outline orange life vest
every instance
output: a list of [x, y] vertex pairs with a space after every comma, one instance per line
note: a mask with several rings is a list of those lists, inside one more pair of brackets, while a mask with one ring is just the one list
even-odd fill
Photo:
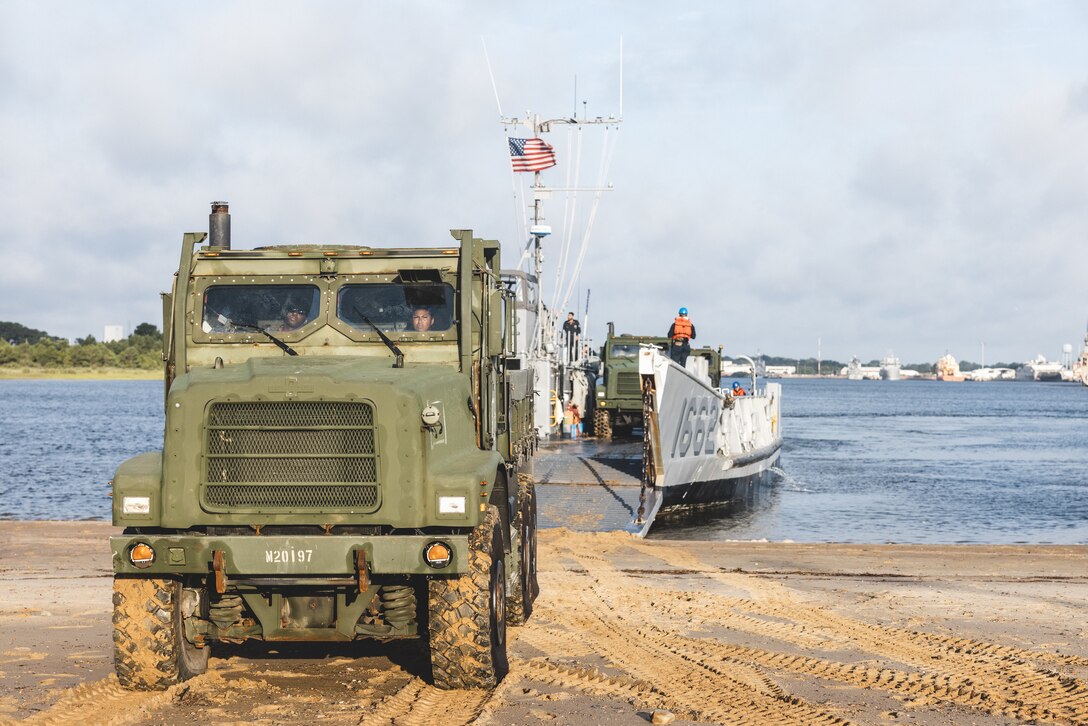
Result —
[[674, 321], [673, 332], [673, 339], [690, 339], [693, 327], [689, 318], [677, 316]]

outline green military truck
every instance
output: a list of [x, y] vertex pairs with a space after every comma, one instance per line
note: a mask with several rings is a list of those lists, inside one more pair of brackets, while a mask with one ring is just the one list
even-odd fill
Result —
[[536, 502], [532, 481], [518, 470], [534, 447], [532, 374], [516, 360], [513, 308], [500, 278], [500, 246], [464, 230], [451, 231], [457, 244], [433, 249], [295, 245], [232, 249], [227, 204], [213, 203], [209, 233], [185, 234], [172, 293], [164, 294], [165, 432], [163, 448], [122, 463], [113, 479], [113, 522], [125, 531], [111, 540], [114, 570], [114, 661], [121, 684], [138, 690], [158, 690], [205, 671], [215, 641], [349, 641], [359, 638], [427, 638], [434, 685], [444, 688], [493, 687], [507, 671], [506, 626], [526, 621], [536, 596]]
[[[594, 435], [607, 442], [618, 436], [630, 436], [633, 428], [643, 426], [643, 403], [639, 371], [638, 350], [644, 344], [655, 345], [667, 355], [669, 350], [669, 338], [663, 337], [615, 334], [613, 324], [609, 323], [608, 334], [601, 350], [600, 374], [596, 383], [596, 398], [593, 419]], [[721, 358], [720, 351], [707, 347], [691, 350], [691, 356], [706, 358], [711, 385], [717, 388], [720, 384]]]

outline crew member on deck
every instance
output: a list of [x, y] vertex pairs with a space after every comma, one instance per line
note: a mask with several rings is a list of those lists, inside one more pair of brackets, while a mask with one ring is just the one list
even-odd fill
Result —
[[685, 366], [690, 352], [690, 341], [696, 337], [696, 332], [693, 324], [688, 317], [688, 311], [686, 307], [680, 307], [678, 315], [669, 329], [668, 336], [671, 342], [670, 347], [670, 357], [681, 366]]
[[732, 393], [734, 397], [738, 397], [746, 395], [746, 391], [738, 382], [734, 381], [732, 387]]
[[569, 312], [566, 320], [562, 325], [567, 353], [567, 363], [573, 363], [577, 356], [578, 346], [581, 330], [579, 321], [575, 319], [573, 311]]

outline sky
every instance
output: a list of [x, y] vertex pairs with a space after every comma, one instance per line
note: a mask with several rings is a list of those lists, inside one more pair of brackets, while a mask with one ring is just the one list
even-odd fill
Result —
[[[554, 233], [545, 240], [545, 301], [576, 311], [597, 343], [612, 320], [618, 332], [664, 335], [680, 305], [688, 308], [702, 344], [723, 345], [726, 353], [872, 360], [893, 352], [905, 362], [932, 362], [945, 353], [977, 363], [1059, 357], [1065, 343], [1080, 351], [1088, 317], [1088, 5], [1080, 2], [935, 1], [567, 2], [524, 4], [494, 2], [69, 2], [0, 0], [0, 318], [70, 338], [101, 334], [105, 324], [161, 323], [160, 291], [169, 289], [185, 231], [206, 231], [210, 201], [229, 201], [235, 247], [293, 242], [445, 247], [452, 227], [503, 241], [504, 262], [514, 265], [525, 245], [528, 174], [511, 173], [505, 137], [530, 135], [525, 127], [503, 128], [500, 117], [623, 117], [615, 126], [554, 127], [544, 138], [556, 148], [558, 165], [542, 174], [548, 186], [610, 187], [608, 192], [553, 193], [543, 208]], [[558, 262], [568, 259], [555, 293]]]

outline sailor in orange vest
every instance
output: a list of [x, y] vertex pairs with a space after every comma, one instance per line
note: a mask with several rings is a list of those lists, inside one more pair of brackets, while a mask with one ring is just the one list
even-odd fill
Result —
[[669, 330], [668, 335], [671, 341], [670, 350], [670, 357], [677, 363], [682, 366], [686, 365], [686, 361], [690, 353], [690, 341], [696, 337], [694, 325], [687, 316], [688, 312], [686, 307], [681, 307], [674, 321]]

